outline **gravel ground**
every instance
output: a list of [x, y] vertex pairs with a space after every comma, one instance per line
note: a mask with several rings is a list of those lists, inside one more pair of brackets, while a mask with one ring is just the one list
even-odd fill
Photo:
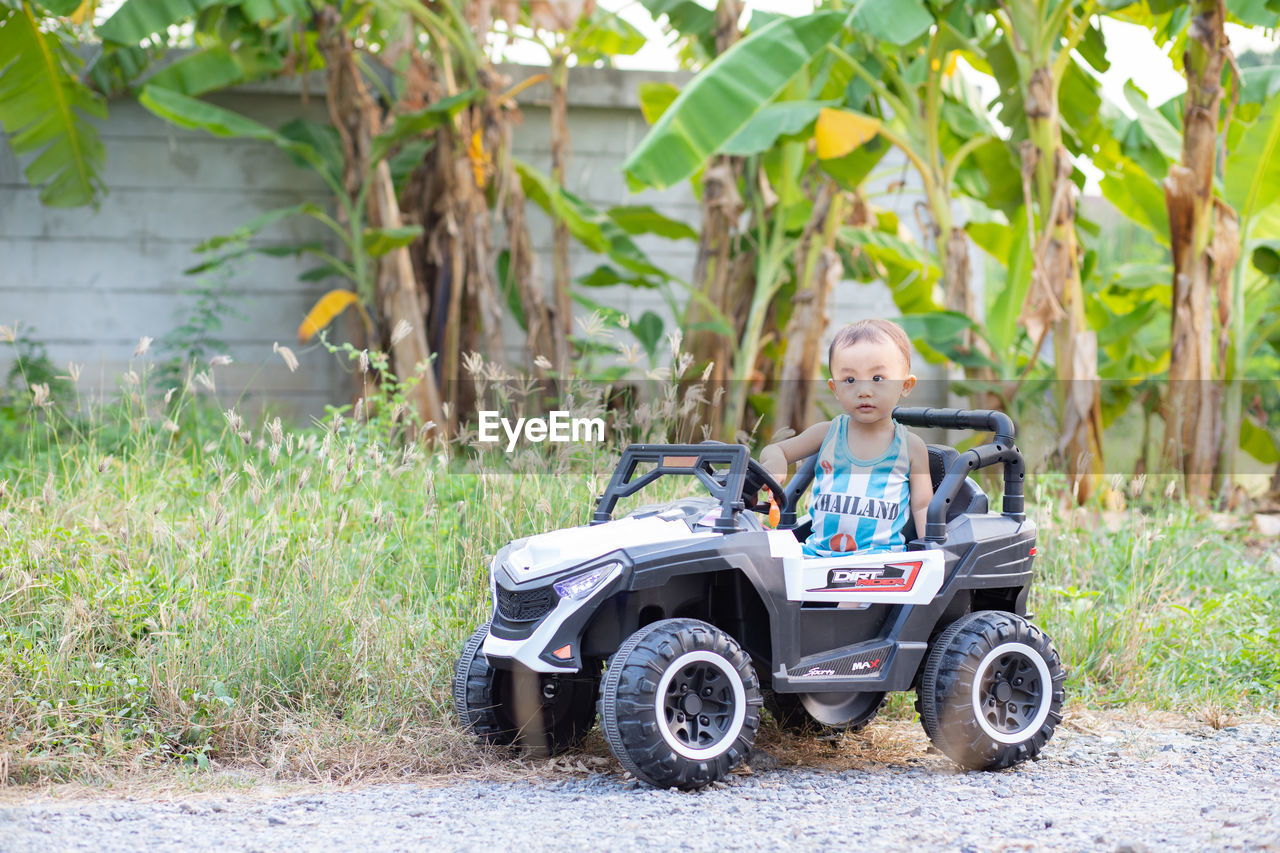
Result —
[[[1125, 725], [1079, 730], [1060, 728], [1042, 760], [1000, 773], [962, 773], [913, 735], [887, 759], [845, 760], [845, 769], [782, 767], [767, 753], [756, 754], [754, 768], [694, 794], [654, 790], [628, 779], [609, 761], [604, 772], [584, 773], [581, 759], [561, 760], [527, 781], [376, 785], [267, 798], [260, 793], [192, 793], [166, 799], [32, 796], [0, 804], [0, 851], [117, 850], [417, 850], [611, 850], [1084, 850], [1089, 851], [1280, 850], [1280, 726], [1250, 722], [1218, 731], [1153, 729]], [[855, 749], [847, 744], [827, 750], [836, 757]]]

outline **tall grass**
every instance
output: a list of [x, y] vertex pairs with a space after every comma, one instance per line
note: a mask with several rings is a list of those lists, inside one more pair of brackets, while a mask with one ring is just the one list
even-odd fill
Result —
[[1031, 607], [1039, 611], [1038, 619], [1053, 636], [1073, 674], [1068, 686], [1084, 701], [1099, 705], [1120, 705], [1133, 702], [1197, 713], [1277, 707], [1280, 703], [1280, 557], [1273, 542], [1251, 537], [1247, 518], [1205, 515], [1182, 502], [1166, 498], [1142, 508], [1119, 512], [1093, 510], [1059, 511], [1050, 486], [1038, 488], [1039, 554]]
[[[394, 403], [291, 430], [274, 418], [252, 428], [235, 412], [200, 407], [185, 389], [165, 403], [147, 398], [142, 382], [118, 404], [86, 420], [39, 409], [19, 412], [0, 470], [0, 778], [18, 782], [160, 763], [258, 762], [292, 774], [351, 775], [372, 767], [437, 767], [457, 760], [463, 739], [450, 720], [448, 679], [462, 639], [488, 615], [487, 563], [493, 553], [513, 537], [586, 522], [620, 448], [567, 449], [493, 466], [460, 464], [452, 449], [408, 441]], [[1170, 504], [1129, 513], [1116, 533], [1055, 509], [1051, 486], [1042, 486], [1037, 500], [1042, 552], [1033, 603], [1072, 669], [1070, 691], [1091, 704], [1142, 702], [1188, 710], [1207, 700], [1226, 708], [1275, 707], [1280, 679], [1275, 558], [1235, 534], [1223, 535], [1189, 510]]]

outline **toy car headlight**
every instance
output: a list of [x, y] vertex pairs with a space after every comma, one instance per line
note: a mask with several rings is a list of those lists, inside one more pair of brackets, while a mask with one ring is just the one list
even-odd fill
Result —
[[580, 600], [589, 595], [616, 572], [621, 570], [622, 566], [616, 561], [592, 568], [585, 572], [555, 583], [554, 588], [559, 597]]

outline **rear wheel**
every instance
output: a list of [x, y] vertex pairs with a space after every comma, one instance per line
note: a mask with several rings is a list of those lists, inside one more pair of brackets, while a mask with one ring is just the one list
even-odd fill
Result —
[[601, 726], [611, 750], [623, 766], [639, 779], [657, 787], [700, 788], [724, 776], [749, 753], [759, 724], [760, 686], [749, 658], [729, 635], [711, 625], [695, 619], [668, 619], [653, 623], [632, 634], [613, 657], [602, 681], [600, 703]]
[[1036, 756], [1051, 737], [1061, 718], [1065, 673], [1051, 640], [1045, 633], [1016, 614], [997, 611], [981, 611], [967, 615], [951, 625], [933, 643], [918, 690], [921, 723], [929, 737], [942, 752], [967, 769], [993, 770], [1006, 768]]
[[555, 755], [579, 743], [593, 725], [595, 718], [595, 695], [599, 679], [598, 664], [588, 665], [579, 674], [555, 674], [537, 673], [517, 664], [512, 670], [495, 669], [480, 650], [489, 628], [487, 622], [469, 638], [455, 667], [453, 686], [455, 708], [461, 721], [481, 742], [496, 746], [521, 745], [540, 755]]

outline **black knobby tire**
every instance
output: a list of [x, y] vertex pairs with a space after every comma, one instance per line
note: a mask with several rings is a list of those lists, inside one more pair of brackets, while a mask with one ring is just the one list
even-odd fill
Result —
[[494, 746], [521, 745], [541, 755], [556, 755], [578, 744], [594, 724], [596, 690], [598, 683], [598, 663], [591, 662], [580, 674], [539, 674], [520, 666], [512, 670], [501, 670], [491, 667], [480, 648], [490, 629], [487, 622], [469, 638], [455, 667], [453, 689], [455, 709], [462, 723], [483, 743]]
[[779, 729], [788, 732], [798, 734], [820, 734], [823, 728], [805, 710], [797, 693], [778, 693], [772, 690], [766, 690], [763, 694], [763, 708], [767, 710]]
[[922, 726], [933, 743], [945, 754], [966, 769], [993, 770], [1007, 768], [1038, 755], [1062, 718], [1065, 673], [1057, 652], [1047, 634], [1018, 615], [999, 611], [979, 611], [962, 617], [943, 631], [931, 646], [917, 692]]
[[779, 729], [796, 734], [831, 736], [847, 732], [859, 732], [871, 723], [887, 703], [887, 693], [878, 693], [869, 698], [866, 710], [847, 722], [839, 725], [824, 724], [813, 718], [806, 709], [799, 693], [779, 693], [768, 689], [764, 694], [763, 706], [769, 712]]
[[455, 710], [464, 727], [471, 731], [481, 742], [495, 746], [508, 746], [515, 742], [518, 730], [500, 699], [499, 672], [490, 667], [480, 648], [490, 629], [487, 622], [475, 631], [466, 642], [454, 669], [453, 694]]
[[759, 725], [760, 685], [749, 657], [727, 633], [697, 619], [668, 619], [649, 624], [630, 636], [611, 659], [601, 686], [599, 705], [602, 730], [614, 756], [634, 777], [657, 787], [700, 788], [723, 777], [750, 752]]

